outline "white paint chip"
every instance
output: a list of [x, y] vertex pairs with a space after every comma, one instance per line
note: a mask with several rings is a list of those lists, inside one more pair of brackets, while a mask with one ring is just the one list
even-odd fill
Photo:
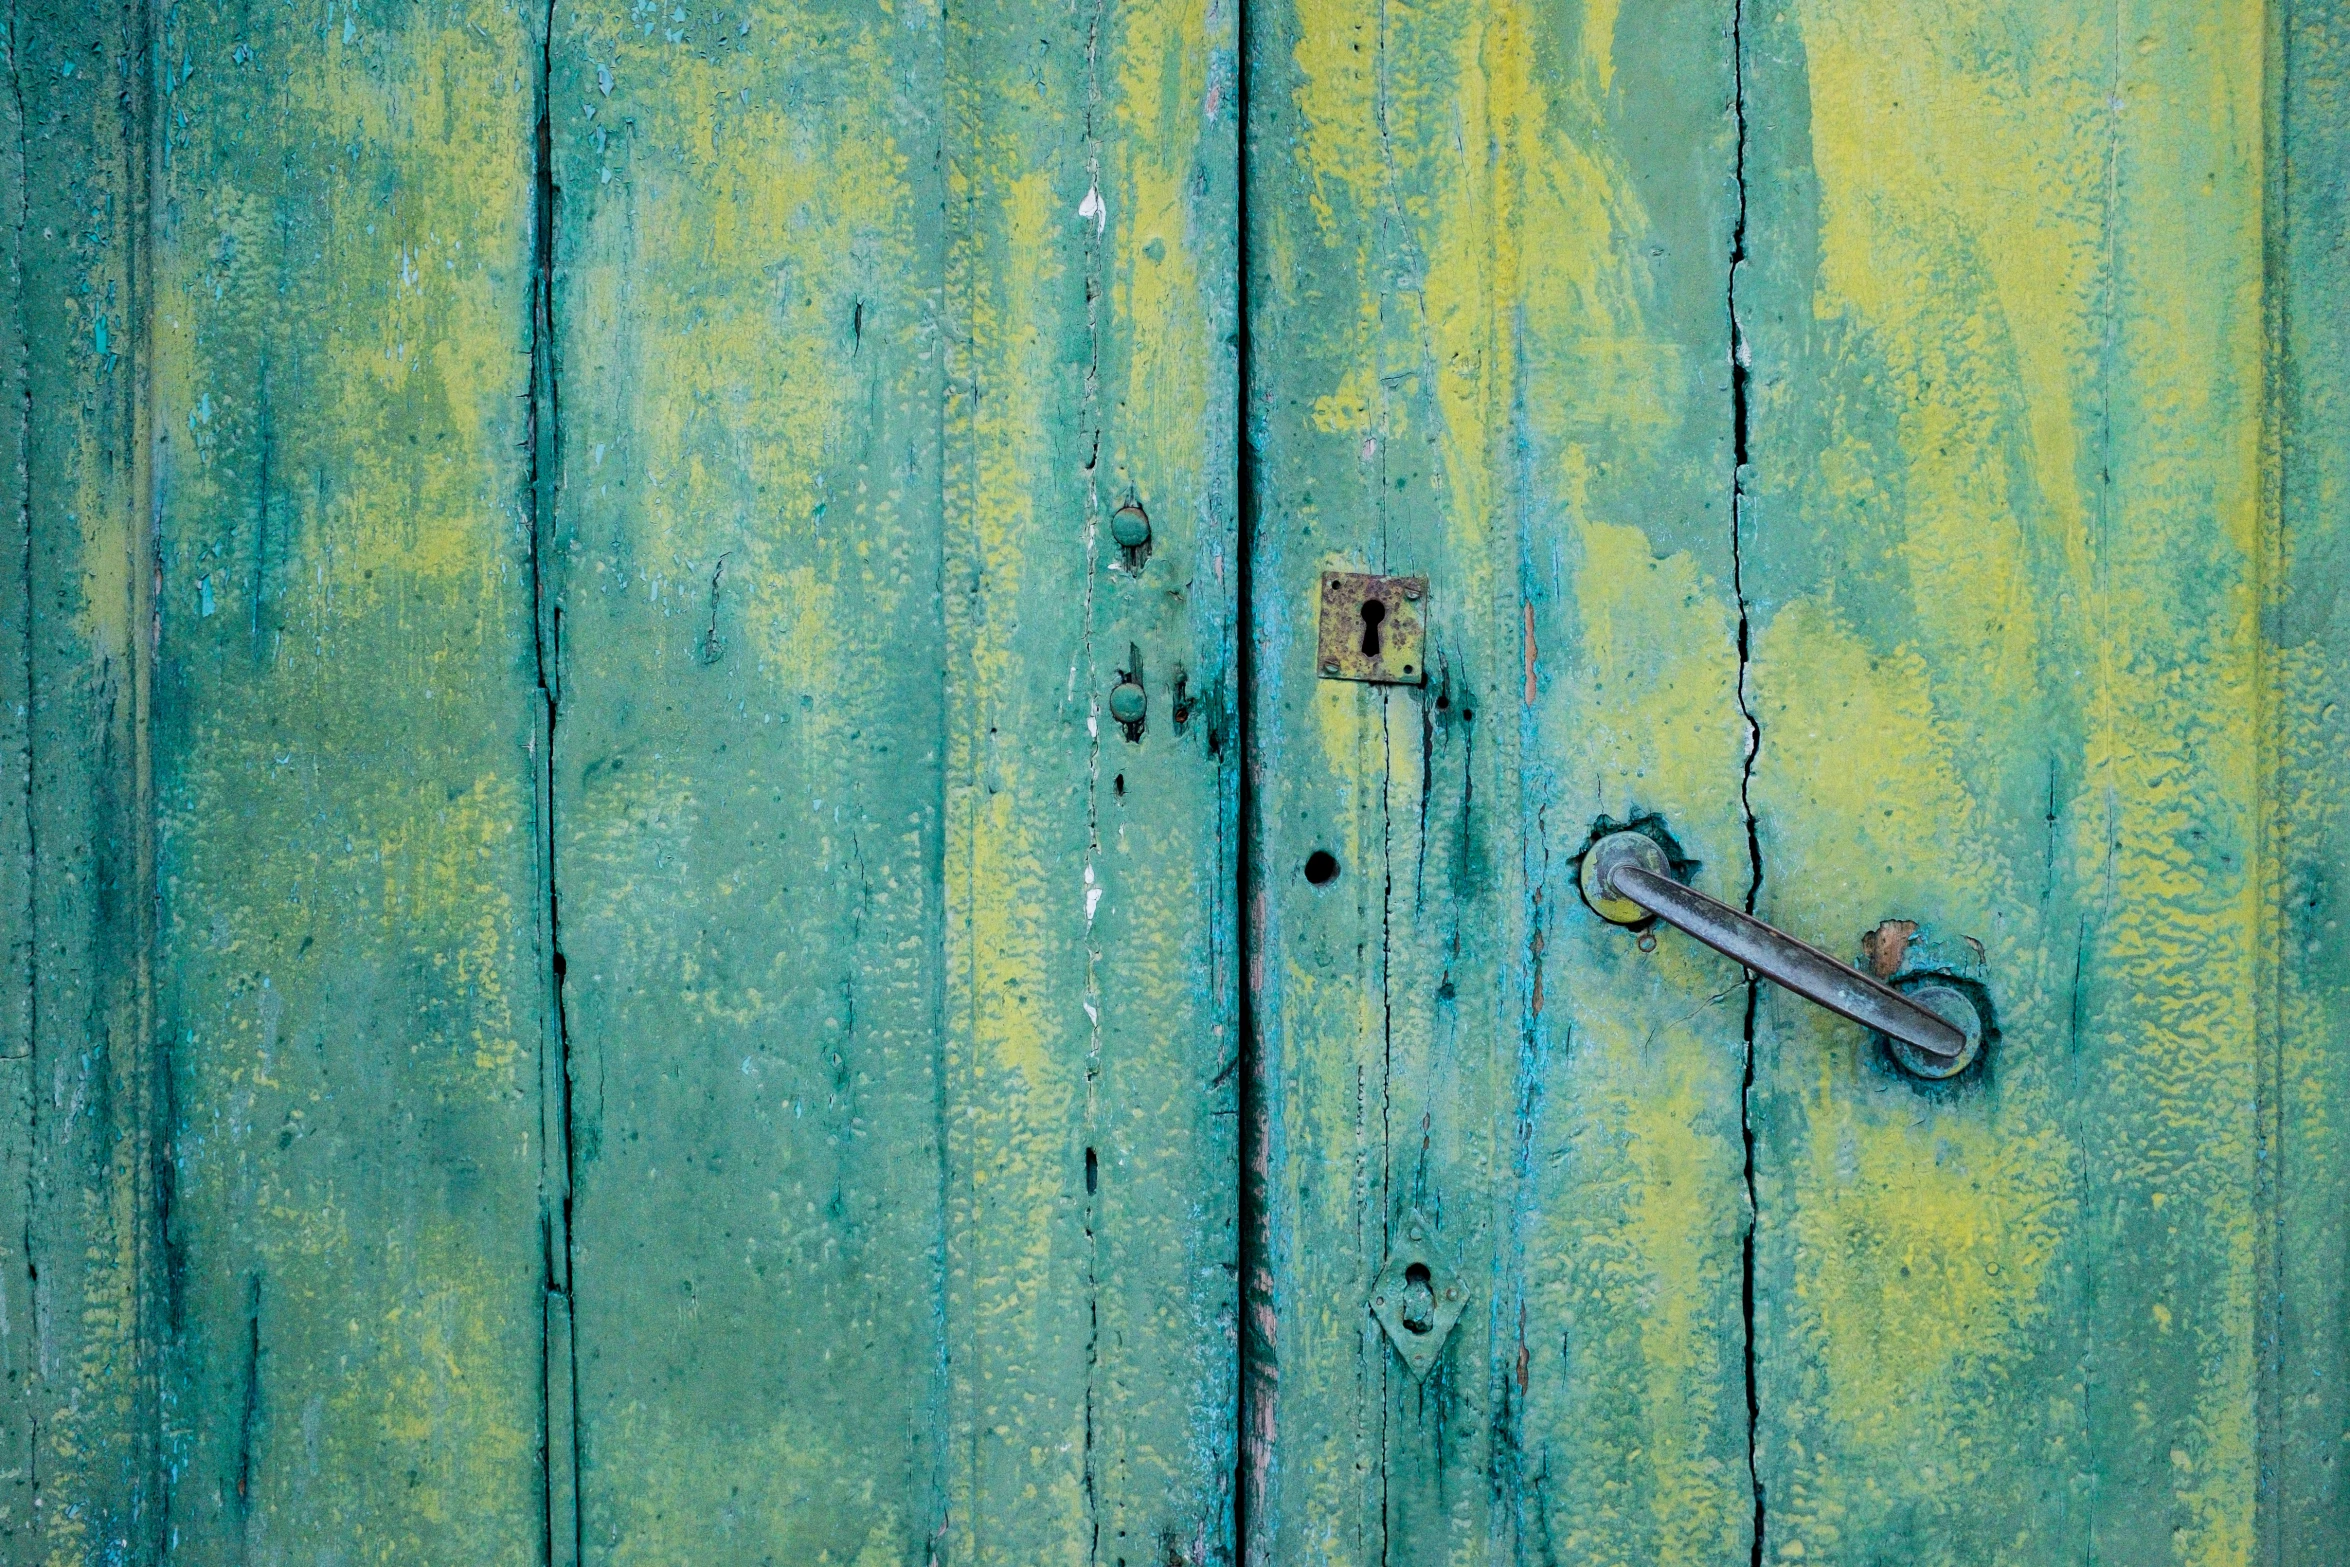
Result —
[[1101, 197], [1097, 187], [1091, 187], [1080, 205], [1077, 215], [1082, 219], [1092, 219], [1097, 225], [1097, 234], [1106, 230], [1106, 206]]

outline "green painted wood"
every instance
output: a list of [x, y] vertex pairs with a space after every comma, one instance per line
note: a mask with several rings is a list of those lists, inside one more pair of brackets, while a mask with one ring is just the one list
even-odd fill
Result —
[[2000, 1034], [1982, 1070], [1939, 1089], [1903, 1081], [1857, 1031], [1766, 990], [1755, 1047], [1757, 1449], [1768, 1561], [2336, 1560], [2340, 1526], [2324, 1500], [2341, 1433], [2340, 1394], [2317, 1365], [2341, 1291], [2317, 1213], [2341, 1210], [2333, 1105], [2314, 1102], [2339, 1050], [2340, 948], [2310, 925], [2333, 838], [2339, 721], [2321, 708], [2340, 520], [2308, 491], [2339, 457], [2308, 433], [2326, 384], [2294, 381], [2291, 547], [2279, 554], [2263, 449], [2272, 365], [2322, 362], [2324, 338], [2270, 339], [2279, 303], [2306, 321], [2304, 285], [2269, 211], [2272, 99], [2262, 6], [1854, 6], [1826, 0], [1747, 19], [1745, 64], [1751, 272], [1737, 298], [1753, 351], [1752, 477], [1741, 537], [1752, 621], [1762, 913], [1855, 959], [1880, 919], [1920, 921], [1900, 967], [1979, 976], [1996, 1004]]
[[[39, 1368], [30, 1331], [33, 1275], [30, 1248], [34, 1002], [32, 986], [37, 969], [31, 736], [33, 535], [30, 521], [29, 416], [6, 433], [7, 513], [13, 519], [0, 560], [0, 909], [6, 922], [0, 941], [0, 1186], [0, 1321], [11, 1330], [0, 1335], [0, 1538], [13, 1545], [25, 1538], [31, 1525]], [[9, 309], [0, 320], [0, 405], [26, 410], [25, 300], [12, 290]], [[26, 199], [23, 108], [12, 93], [0, 107], [0, 144], [15, 151], [0, 162], [0, 207], [21, 211]], [[14, 282], [22, 277], [24, 232], [13, 226], [0, 235], [0, 269]], [[15, 80], [14, 43], [9, 40], [0, 61]]]
[[[2337, 3], [1734, 7], [1703, 0], [1259, 6], [1249, 17], [1251, 539], [1238, 539], [1237, 17], [1209, 1], [941, 11], [460, 3], [439, 10], [21, 12], [1, 112], [1, 410], [18, 521], [0, 575], [0, 1554], [11, 1560], [1115, 1562], [2335, 1560], [2344, 1542], [2344, 951], [2342, 271], [2350, 35]], [[1899, 1079], [1861, 1037], [1667, 932], [1649, 948], [1581, 907], [1575, 856], [1601, 824], [1659, 812], [1707, 888], [1851, 956], [1883, 918], [1920, 920], [1903, 960], [1979, 976], [2002, 1023], [1986, 1069], [1933, 1090]], [[1315, 678], [1314, 585], [1328, 566], [1427, 573], [1431, 683], [1381, 690]], [[1412, 1382], [1366, 1310], [1373, 1273], [1414, 1210], [1468, 1302], [1433, 1376]], [[1252, 722], [1249, 943], [1234, 906], [1241, 706]], [[1244, 1160], [1236, 981], [1246, 955], [1257, 1049]], [[1242, 1182], [1253, 1220], [1245, 1351], [1234, 1316]], [[1234, 615], [1245, 570], [1255, 610], [1244, 685]]]
[[[1213, 0], [1154, 0], [1125, 7], [1017, 4], [948, 16], [947, 192], [945, 1054], [950, 1516], [964, 1520], [949, 1555], [973, 1563], [1212, 1563], [1232, 1558], [1238, 947], [1232, 893], [1236, 865], [1235, 510], [1237, 91], [1235, 12]], [[1118, 512], [1147, 517], [1147, 547], [1121, 547]], [[1140, 687], [1144, 711], [1130, 722], [1111, 703], [1118, 687]]]
[[[570, 1237], [585, 1559], [1210, 1562], [1230, 1556], [1234, 927], [1233, 459], [1231, 350], [1234, 116], [1230, 22], [1173, 4], [950, 25], [933, 12], [772, 5], [710, 19], [613, 6], [559, 11], [550, 96], [556, 199], [558, 714], [554, 795], [575, 1176]], [[1107, 716], [1109, 690], [1136, 662], [1151, 710], [1133, 739]], [[1132, 500], [1150, 514], [1147, 561], [1110, 540], [1110, 512]]]
[[560, 649], [553, 817], [572, 1108], [572, 1268], [582, 1558], [591, 1561], [916, 1561], [941, 1524], [939, 920], [940, 681], [937, 363], [939, 38], [935, 17], [841, 6], [765, 5], [724, 13], [613, 4], [559, 7], [548, 91], [554, 178], [555, 499], [549, 638]]
[[[1746, 886], [1727, 294], [1736, 205], [1730, 9], [1702, 4], [1469, 4], [1410, 7], [1312, 3], [1252, 11], [1250, 168], [1254, 810], [1257, 1258], [1248, 1286], [1250, 1561], [1742, 1561], [1750, 1522], [1739, 1261], [1745, 1218], [1739, 1114], [1744, 990], [1733, 967], [1677, 944], [1646, 953], [1581, 906], [1575, 861], [1600, 819], [1664, 812], [1714, 893], [1736, 899]], [[1381, 689], [1316, 678], [1316, 579], [1329, 567], [1430, 576], [1428, 685]], [[1428, 1382], [1416, 1385], [1369, 1315], [1372, 1278], [1409, 1209], [1427, 1214], [1469, 1303]], [[1314, 850], [1335, 855], [1340, 874], [1318, 886], [1303, 871]]]
[[2350, 708], [2341, 698], [2350, 675], [2350, 384], [2350, 193], [2350, 10], [2334, 0], [2303, 0], [2281, 8], [2269, 91], [2274, 114], [2268, 288], [2274, 323], [2276, 524], [2262, 572], [2267, 593], [2264, 646], [2270, 750], [2263, 776], [2268, 868], [2262, 891], [2272, 914], [2261, 940], [2275, 1038], [2272, 1095], [2275, 1221], [2263, 1263], [2269, 1310], [2262, 1464], [2270, 1473], [2274, 1528], [2262, 1541], [2273, 1561], [2298, 1564], [2337, 1560], [2350, 1536], [2350, 1490], [2343, 1450], [2350, 1419], [2350, 1208], [2350, 942], [2342, 920], [2350, 869]]
[[157, 1103], [150, 1012], [152, 845], [148, 767], [150, 575], [143, 566], [148, 482], [140, 336], [151, 103], [141, 88], [141, 19], [129, 10], [33, 4], [13, 14], [1, 159], [12, 257], [6, 416], [13, 546], [4, 569], [10, 665], [7, 830], [25, 861], [8, 888], [9, 1014], [5, 1096], [6, 1248], [0, 1259], [0, 1353], [8, 1378], [7, 1474], [0, 1476], [0, 1554], [14, 1561], [132, 1560], [151, 1546], [160, 1517], [155, 1349], [160, 1337], [156, 1203]]
[[543, 904], [533, 793], [544, 764], [532, 618], [531, 281], [537, 13], [484, 0], [450, 6], [291, 10], [186, 4], [152, 16], [155, 204], [145, 350], [152, 412], [155, 683], [157, 1040], [168, 1066], [153, 1112], [167, 1137], [165, 1249], [144, 1275], [167, 1301], [166, 1521], [132, 1552], [181, 1560], [536, 1561], [544, 1551], [540, 1073], [545, 964], [534, 934]]

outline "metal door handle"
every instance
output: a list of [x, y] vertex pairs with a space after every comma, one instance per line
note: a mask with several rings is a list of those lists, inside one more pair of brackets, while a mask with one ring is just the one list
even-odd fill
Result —
[[1980, 1023], [1971, 1000], [1951, 986], [1927, 985], [1908, 995], [1726, 904], [1675, 881], [1664, 849], [1646, 833], [1626, 830], [1603, 836], [1586, 854], [1583, 870], [1584, 893], [1594, 910], [1617, 924], [1631, 924], [1653, 915], [1787, 989], [1933, 1059], [1924, 1063], [1904, 1056], [1904, 1064], [1940, 1076], [1971, 1059], [1979, 1045]]

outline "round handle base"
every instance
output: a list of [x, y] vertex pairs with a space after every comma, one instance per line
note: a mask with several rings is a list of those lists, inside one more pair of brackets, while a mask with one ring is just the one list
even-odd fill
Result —
[[1938, 1056], [1905, 1041], [1879, 1033], [1895, 1064], [1911, 1076], [1931, 1080], [1947, 1080], [1961, 1075], [1981, 1057], [1984, 1033], [1983, 1019], [1973, 998], [1956, 986], [1934, 975], [1896, 982], [1895, 988], [1957, 1028], [1964, 1037], [1964, 1046], [1956, 1056]]
[[1618, 891], [1611, 885], [1617, 868], [1632, 864], [1660, 876], [1671, 876], [1671, 866], [1664, 848], [1648, 835], [1633, 829], [1608, 833], [1585, 851], [1580, 868], [1580, 889], [1587, 904], [1597, 915], [1613, 924], [1629, 926], [1650, 924], [1656, 917], [1652, 911]]

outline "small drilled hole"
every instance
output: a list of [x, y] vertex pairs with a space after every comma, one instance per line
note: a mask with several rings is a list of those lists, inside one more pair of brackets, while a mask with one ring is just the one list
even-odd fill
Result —
[[1335, 856], [1324, 850], [1316, 850], [1309, 855], [1305, 864], [1305, 875], [1310, 884], [1317, 886], [1325, 885], [1335, 879], [1339, 873], [1340, 868]]

